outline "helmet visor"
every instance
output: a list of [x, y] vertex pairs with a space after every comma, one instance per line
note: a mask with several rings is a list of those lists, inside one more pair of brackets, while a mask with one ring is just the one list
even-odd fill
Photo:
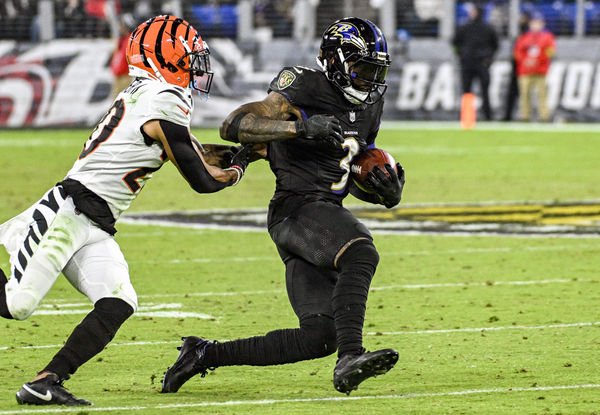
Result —
[[204, 50], [190, 53], [184, 56], [180, 61], [184, 61], [185, 57], [189, 57], [189, 67], [184, 67], [184, 69], [189, 71], [191, 76], [191, 84], [192, 88], [205, 93], [209, 93], [212, 82], [213, 74], [211, 70], [208, 48]]
[[384, 84], [389, 65], [384, 65], [363, 60], [359, 60], [349, 66], [349, 72], [352, 83], [355, 88], [362, 91], [369, 91], [375, 89], [376, 87]]

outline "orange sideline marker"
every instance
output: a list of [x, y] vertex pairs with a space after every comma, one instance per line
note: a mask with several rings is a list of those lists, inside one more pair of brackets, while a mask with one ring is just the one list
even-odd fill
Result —
[[461, 127], [464, 129], [470, 129], [474, 128], [476, 121], [475, 95], [476, 94], [470, 93], [463, 93], [461, 100]]

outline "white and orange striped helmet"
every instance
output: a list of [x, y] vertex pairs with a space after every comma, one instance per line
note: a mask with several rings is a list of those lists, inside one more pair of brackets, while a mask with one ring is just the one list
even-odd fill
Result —
[[136, 77], [146, 77], [182, 87], [189, 87], [205, 93], [209, 92], [212, 81], [213, 73], [210, 68], [209, 51], [208, 46], [202, 39], [200, 35], [186, 20], [170, 15], [162, 15], [151, 18], [140, 25], [131, 33], [126, 54], [129, 65], [129, 75]]

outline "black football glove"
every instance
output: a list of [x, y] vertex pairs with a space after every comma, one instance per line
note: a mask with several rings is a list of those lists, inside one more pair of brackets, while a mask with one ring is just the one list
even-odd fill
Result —
[[252, 144], [245, 144], [247, 145], [233, 147], [237, 150], [231, 150], [236, 152], [231, 159], [230, 167], [225, 170], [236, 170], [238, 174], [238, 178], [229, 185], [233, 186], [236, 185], [241, 179], [249, 163], [252, 149]]
[[375, 167], [372, 171], [368, 173], [365, 181], [377, 194], [382, 204], [389, 208], [396, 206], [400, 202], [405, 180], [405, 173], [403, 168], [398, 162], [396, 165], [398, 171], [398, 175], [390, 164], [385, 164], [385, 168], [389, 174], [389, 178], [379, 167]]
[[340, 147], [344, 140], [341, 126], [338, 119], [336, 117], [317, 114], [310, 117], [306, 120], [297, 120], [295, 123], [297, 134], [299, 138], [322, 141], [333, 147]]
[[224, 167], [230, 166], [233, 162], [233, 158], [242, 148], [242, 146], [229, 146], [229, 149], [224, 150], [221, 157], [223, 161]]

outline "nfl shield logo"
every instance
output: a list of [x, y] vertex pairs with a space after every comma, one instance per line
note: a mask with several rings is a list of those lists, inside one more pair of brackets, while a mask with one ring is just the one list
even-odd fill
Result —
[[355, 122], [356, 118], [355, 112], [353, 111], [352, 110], [349, 114], [349, 119], [351, 123]]

